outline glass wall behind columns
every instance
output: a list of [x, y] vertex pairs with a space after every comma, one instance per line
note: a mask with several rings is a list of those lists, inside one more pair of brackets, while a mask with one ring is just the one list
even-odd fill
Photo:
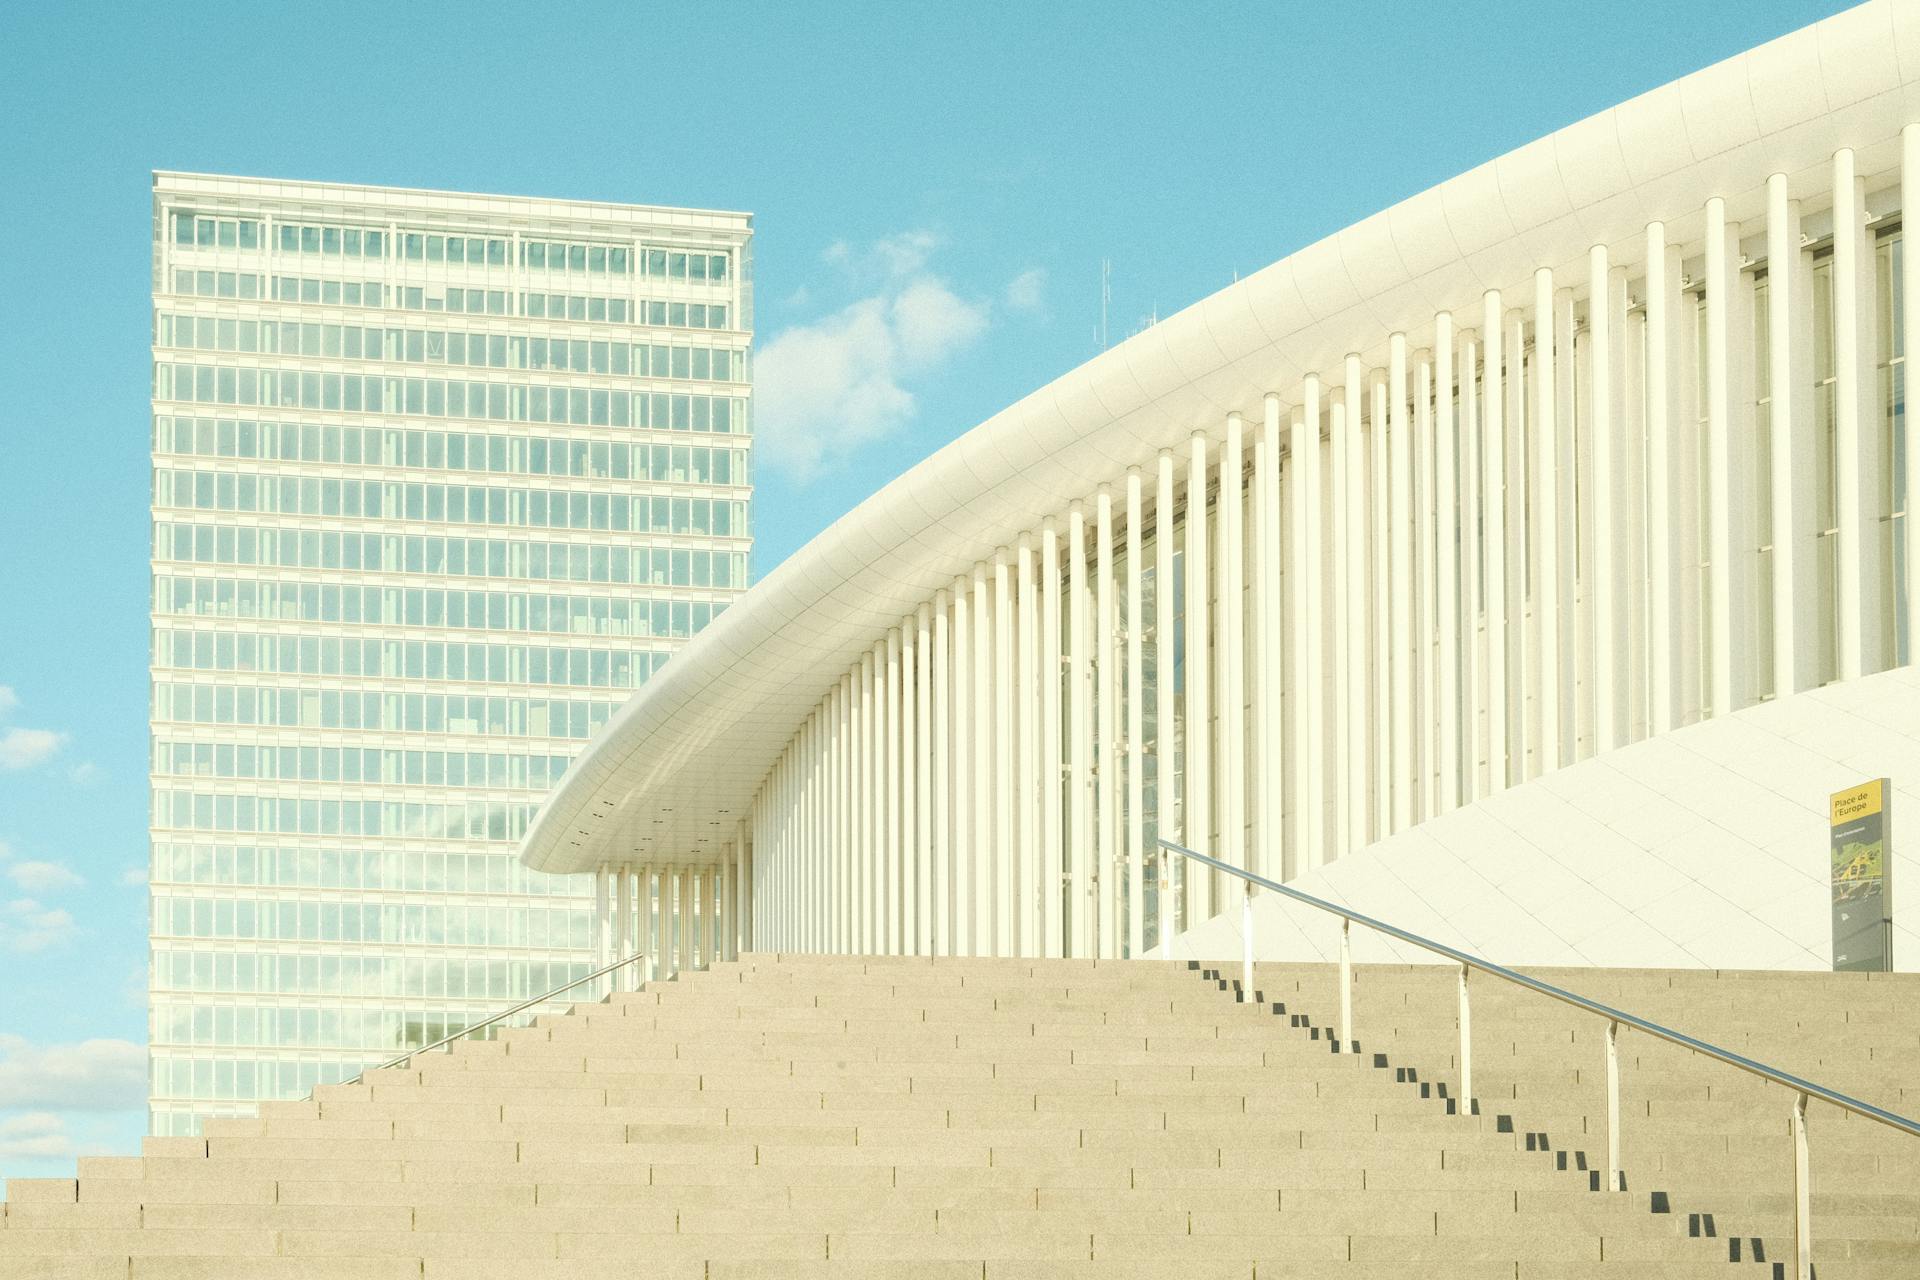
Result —
[[1904, 237], [1897, 230], [1879, 235], [1876, 248], [1876, 369], [1884, 418], [1883, 492], [1877, 496], [1888, 518], [1879, 525], [1887, 542], [1883, 547], [1883, 591], [1878, 598], [1887, 602], [1889, 616], [1884, 619], [1883, 650], [1892, 666], [1910, 662], [1913, 640], [1907, 629], [1909, 578], [1907, 572], [1906, 535], [1908, 517], [1905, 461], [1907, 453], [1904, 364], [1903, 287]]
[[1819, 545], [1812, 602], [1818, 620], [1812, 685], [1827, 684], [1837, 677], [1839, 669], [1836, 586], [1838, 579], [1837, 503], [1835, 462], [1836, 368], [1835, 357], [1832, 264], [1831, 250], [1817, 254], [1812, 279], [1816, 480], [1813, 530]]
[[1773, 616], [1775, 558], [1789, 553], [1776, 545], [1773, 512], [1772, 386], [1770, 373], [1771, 333], [1769, 270], [1762, 270], [1754, 276], [1751, 306], [1754, 404], [1751, 436], [1753, 493], [1751, 507], [1755, 545], [1758, 549], [1753, 636], [1755, 659], [1752, 686], [1747, 696], [1754, 701], [1778, 696], [1773, 676], [1776, 650], [1773, 628], [1763, 622]]
[[[1127, 742], [1131, 695], [1126, 678], [1126, 593], [1131, 574], [1123, 522], [1116, 521], [1113, 560], [1114, 629], [1107, 650], [1120, 670], [1115, 727], [1119, 774], [1114, 787], [1117, 836], [1110, 865], [1097, 870], [1118, 877], [1117, 903], [1125, 954], [1125, 928], [1135, 891], [1143, 895], [1144, 941], [1149, 948], [1159, 945], [1158, 838], [1181, 839], [1180, 817], [1185, 775], [1185, 596], [1184, 511], [1176, 513], [1173, 535], [1170, 636], [1157, 625], [1162, 596], [1158, 567], [1161, 530], [1151, 505], [1145, 508], [1141, 553], [1141, 742]], [[1128, 771], [1136, 767], [1142, 770], [1143, 876], [1138, 887], [1132, 883], [1125, 836], [1130, 821]], [[1162, 740], [1159, 716], [1161, 647], [1167, 647], [1173, 690], [1170, 760], [1163, 760], [1156, 747]], [[1058, 771], [1062, 780], [1061, 839], [1065, 848], [1071, 839], [1070, 794], [1071, 745], [1063, 732]], [[1185, 930], [1184, 859], [1172, 865], [1174, 929]], [[1058, 685], [1063, 726], [1075, 724], [1069, 664], [1062, 661]], [[1062, 573], [1061, 653], [1069, 652], [1071, 577]], [[1092, 573], [1098, 550], [1088, 537], [1089, 622], [1093, 621], [1091, 602], [1098, 587]], [[1098, 716], [1088, 716], [1094, 736], [1089, 758], [1098, 758]], [[1058, 899], [1063, 910], [1072, 904], [1066, 889]], [[1084, 696], [1092, 698], [1093, 675]]]
[[[1143, 809], [1145, 941], [1148, 947], [1160, 946], [1159, 921], [1158, 839], [1185, 840], [1183, 815], [1187, 758], [1186, 675], [1187, 671], [1185, 513], [1182, 507], [1175, 512], [1170, 535], [1165, 534], [1154, 511], [1147, 512], [1148, 529], [1142, 540], [1142, 720], [1144, 741], [1135, 756], [1143, 767], [1142, 804]], [[1186, 917], [1186, 860], [1174, 859], [1170, 865], [1173, 927], [1176, 933], [1190, 927]], [[1160, 672], [1163, 647], [1171, 677], [1171, 722], [1163, 736], [1160, 720]], [[1160, 582], [1161, 537], [1170, 536], [1172, 573], [1169, 583]], [[1170, 623], [1164, 632], [1158, 623], [1163, 604], [1169, 608]], [[1124, 553], [1116, 555], [1116, 570], [1124, 582], [1126, 573]], [[1171, 744], [1170, 758], [1163, 758], [1157, 748], [1163, 741]]]

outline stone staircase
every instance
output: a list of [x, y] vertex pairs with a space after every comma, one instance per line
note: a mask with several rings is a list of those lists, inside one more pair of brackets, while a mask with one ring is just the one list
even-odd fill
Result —
[[[827, 1277], [1342, 1277], [1541, 1278], [1778, 1276], [1792, 1249], [1789, 1095], [1731, 1068], [1622, 1032], [1625, 1192], [1599, 1190], [1605, 1147], [1601, 1025], [1569, 1008], [1489, 981], [1475, 984], [1473, 1105], [1456, 1095], [1455, 976], [1450, 968], [1362, 966], [1355, 972], [1355, 1052], [1334, 1052], [1335, 971], [1328, 966], [1260, 966], [1252, 1001], [1215, 969], [1155, 962], [939, 960], [753, 955], [441, 1053], [246, 1119], [209, 1122], [204, 1139], [148, 1139], [141, 1157], [82, 1159], [79, 1180], [12, 1181], [0, 1231], [0, 1280], [362, 1280]], [[1920, 1111], [1920, 977], [1586, 969], [1540, 976], [1907, 1114]], [[1815, 1103], [1811, 1115], [1817, 1274], [1823, 1279], [1920, 1277], [1920, 1142]]]

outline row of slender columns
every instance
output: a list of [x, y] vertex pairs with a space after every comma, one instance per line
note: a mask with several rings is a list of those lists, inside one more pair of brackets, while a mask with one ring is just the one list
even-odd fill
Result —
[[[762, 897], [788, 914], [820, 910], [820, 923], [772, 929], [808, 946], [921, 954], [1138, 955], [1176, 924], [1209, 918], [1226, 888], [1210, 874], [1177, 872], [1173, 895], [1149, 910], [1149, 839], [1159, 834], [1288, 879], [1452, 808], [1641, 737], [1892, 662], [1887, 638], [1920, 620], [1920, 590], [1896, 606], [1883, 524], [1894, 516], [1904, 562], [1920, 567], [1920, 528], [1889, 507], [1891, 440], [1876, 365], [1876, 268], [1863, 181], [1843, 149], [1831, 172], [1832, 441], [1815, 426], [1814, 244], [1784, 175], [1768, 181], [1762, 224], [1738, 225], [1724, 196], [1707, 200], [1683, 243], [1666, 222], [1649, 223], [1641, 246], [1596, 245], [1564, 272], [1542, 266], [1517, 296], [1489, 289], [1475, 307], [1387, 337], [1379, 368], [1356, 355], [1265, 397], [1257, 427], [1236, 414], [1051, 515], [957, 577], [872, 646], [804, 728], [756, 804], [810, 815], [753, 856], [782, 879], [796, 866], [818, 881]], [[1902, 322], [1920, 303], [1920, 259], [1907, 255]], [[1920, 133], [1907, 131], [1902, 189], [1920, 179]], [[1905, 451], [1910, 491], [1920, 492], [1920, 450]]]
[[595, 873], [592, 948], [596, 969], [637, 957], [646, 957], [596, 983], [598, 992], [635, 990], [643, 981], [666, 978], [684, 969], [738, 957], [744, 944], [746, 843], [743, 827], [727, 857], [716, 863], [693, 866], [605, 865]]

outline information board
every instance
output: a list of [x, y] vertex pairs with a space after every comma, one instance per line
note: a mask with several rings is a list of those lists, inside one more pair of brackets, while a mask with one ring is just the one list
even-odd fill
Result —
[[1891, 784], [1887, 779], [1877, 779], [1831, 794], [1830, 855], [1833, 967], [1835, 971], [1892, 971], [1892, 921], [1890, 831]]

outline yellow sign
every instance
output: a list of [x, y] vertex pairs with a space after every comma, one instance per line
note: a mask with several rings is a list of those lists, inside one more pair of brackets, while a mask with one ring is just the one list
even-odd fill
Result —
[[1883, 780], [1878, 779], [1830, 795], [1831, 824], [1836, 825], [1879, 814], [1883, 808]]
[[1834, 970], [1891, 971], [1891, 882], [1893, 869], [1889, 853], [1892, 796], [1883, 777], [1830, 794], [1831, 823], [1829, 839], [1830, 893], [1833, 933]]

